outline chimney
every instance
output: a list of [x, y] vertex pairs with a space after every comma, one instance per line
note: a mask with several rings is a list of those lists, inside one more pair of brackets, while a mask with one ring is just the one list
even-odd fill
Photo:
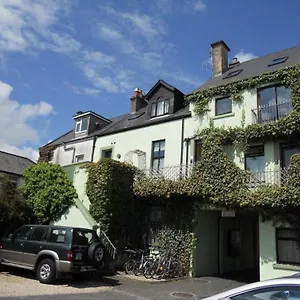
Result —
[[213, 72], [213, 76], [215, 77], [220, 75], [224, 73], [228, 68], [228, 53], [230, 49], [223, 40], [222, 40], [211, 44], [212, 50], [212, 54]]
[[145, 98], [142, 90], [138, 88], [137, 87], [134, 91], [134, 93], [131, 97], [130, 99], [131, 101], [131, 113], [135, 113], [139, 111], [141, 109], [147, 106], [147, 102]]

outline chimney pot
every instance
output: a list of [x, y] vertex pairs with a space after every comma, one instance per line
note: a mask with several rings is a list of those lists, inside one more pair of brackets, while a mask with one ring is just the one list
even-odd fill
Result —
[[228, 52], [231, 50], [223, 40], [220, 41], [218, 41], [211, 44], [212, 50], [213, 71], [213, 76], [215, 77], [224, 73], [228, 68]]
[[147, 106], [147, 102], [141, 89], [139, 88], [135, 88], [133, 96], [129, 99], [131, 99], [131, 113], [135, 113], [141, 109]]

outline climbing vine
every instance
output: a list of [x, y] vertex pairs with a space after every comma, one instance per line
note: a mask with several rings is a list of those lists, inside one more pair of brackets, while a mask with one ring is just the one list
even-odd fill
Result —
[[86, 185], [86, 192], [90, 202], [90, 212], [93, 218], [100, 224], [101, 230], [105, 231], [113, 241], [121, 238], [125, 238], [132, 233], [136, 233], [137, 229], [139, 229], [140, 215], [140, 210], [139, 203], [134, 196], [133, 190], [133, 186], [136, 169], [132, 165], [109, 159], [104, 159], [98, 162], [87, 164], [81, 167], [86, 168], [88, 173], [88, 177]]
[[39, 150], [39, 157], [38, 162], [49, 162], [51, 157], [51, 153], [60, 145], [47, 145], [49, 146], [40, 147]]

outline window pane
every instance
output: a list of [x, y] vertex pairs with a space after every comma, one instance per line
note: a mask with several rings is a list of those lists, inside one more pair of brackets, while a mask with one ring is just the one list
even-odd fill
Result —
[[65, 230], [59, 229], [55, 229], [53, 230], [52, 231], [50, 237], [50, 242], [57, 243], [64, 243], [66, 241], [66, 237], [67, 231]]
[[278, 244], [277, 242], [278, 248], [278, 255], [277, 260], [280, 264], [280, 262], [285, 263], [295, 263], [299, 264], [300, 262], [300, 253], [298, 245], [297, 246], [297, 241], [289, 240], [278, 240]]
[[293, 239], [297, 238], [297, 236], [295, 230], [287, 229], [279, 229], [278, 227], [277, 232], [277, 237], [280, 238], [288, 238]]
[[288, 168], [290, 164], [291, 158], [294, 154], [296, 154], [300, 152], [298, 147], [294, 147], [296, 148], [283, 149], [283, 166], [284, 168]]
[[15, 237], [17, 239], [23, 239], [27, 240], [29, 237], [32, 231], [32, 227], [28, 226], [25, 226], [21, 228], [16, 232]]
[[232, 111], [232, 103], [230, 98], [225, 98], [221, 99], [217, 99], [216, 102], [216, 115], [224, 114], [227, 113], [231, 113]]
[[156, 103], [154, 103], [153, 105], [152, 103], [151, 110], [151, 117], [154, 117], [156, 114]]
[[290, 89], [285, 87], [286, 86], [281, 86], [277, 87], [277, 103], [281, 103], [286, 102], [291, 100], [291, 94]]
[[165, 141], [161, 141], [160, 144], [160, 150], [163, 151], [165, 150]]
[[88, 118], [83, 118], [82, 120], [81, 131], [83, 131], [87, 130], [88, 124]]
[[164, 101], [161, 101], [157, 102], [157, 116], [165, 114], [164, 113]]
[[76, 123], [75, 132], [79, 132], [80, 130], [81, 125], [81, 121], [77, 121]]
[[167, 114], [169, 113], [169, 106], [170, 100], [168, 99], [169, 100], [165, 100], [164, 107], [164, 113]]
[[291, 94], [290, 89], [283, 86], [279, 86], [281, 87], [277, 87], [277, 106], [278, 106], [277, 110], [278, 114], [278, 118], [282, 118], [286, 116], [292, 111]]
[[261, 106], [272, 105], [276, 104], [276, 99], [275, 88], [273, 87], [269, 87], [271, 88], [266, 88], [260, 91], [260, 104]]
[[163, 168], [164, 166], [164, 158], [160, 158], [159, 161], [159, 168]]
[[159, 159], [153, 159], [153, 164], [152, 165], [153, 169], [156, 169], [156, 171], [159, 167]]
[[252, 157], [246, 157], [246, 166], [247, 170], [249, 170], [254, 173], [259, 172], [264, 172], [265, 170], [265, 157], [263, 156], [254, 156]]
[[40, 241], [45, 240], [46, 235], [48, 231], [48, 228], [38, 227], [36, 227], [33, 232], [31, 239], [32, 240], [36, 241]]

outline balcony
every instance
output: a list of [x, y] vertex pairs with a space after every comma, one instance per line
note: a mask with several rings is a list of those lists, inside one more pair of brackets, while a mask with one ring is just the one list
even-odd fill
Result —
[[247, 181], [248, 187], [252, 189], [255, 188], [268, 185], [281, 185], [286, 182], [287, 176], [287, 170], [285, 169], [280, 169], [282, 170], [274, 171], [268, 171], [253, 173], [250, 174]]
[[181, 179], [186, 178], [190, 176], [194, 165], [177, 165], [173, 166], [167, 166], [162, 168], [156, 169], [152, 168], [140, 171], [148, 177], [153, 178], [161, 178], [173, 180], [175, 181]]
[[292, 104], [291, 100], [287, 100], [279, 103], [261, 106], [257, 108], [252, 110], [253, 123], [263, 124], [273, 122], [283, 118], [287, 116], [292, 110]]

